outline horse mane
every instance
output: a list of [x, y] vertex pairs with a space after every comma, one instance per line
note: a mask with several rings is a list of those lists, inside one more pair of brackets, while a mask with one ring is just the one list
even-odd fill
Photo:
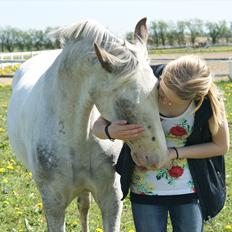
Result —
[[106, 42], [117, 42], [120, 40], [117, 38], [100, 24], [99, 23], [94, 21], [87, 20], [85, 21], [80, 21], [69, 26], [59, 29], [53, 33], [57, 39], [58, 38], [61, 42], [64, 47], [66, 43], [70, 41], [76, 41], [84, 38], [97, 43], [100, 45], [105, 41]]
[[[128, 42], [117, 37], [113, 35], [110, 31], [100, 24], [94, 21], [87, 20], [85, 21], [81, 21], [69, 26], [59, 29], [55, 32], [53, 34], [56, 38], [60, 40], [63, 47], [70, 42], [73, 42], [83, 40], [88, 41], [90, 51], [87, 52], [89, 53], [93, 52], [93, 43], [97, 43], [99, 45], [116, 58], [112, 61], [118, 66], [114, 68], [116, 69], [115, 73], [119, 76], [128, 76], [128, 74], [132, 74], [136, 68], [140, 59], [142, 53], [144, 61], [144, 49], [141, 49], [141, 47], [134, 46]], [[94, 63], [98, 62], [96, 56], [93, 60]]]

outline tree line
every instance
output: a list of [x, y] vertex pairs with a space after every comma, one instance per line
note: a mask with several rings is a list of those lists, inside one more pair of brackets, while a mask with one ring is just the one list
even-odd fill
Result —
[[[156, 21], [152, 21], [149, 26], [149, 44], [156, 47], [163, 46], [161, 47], [170, 46], [206, 46], [209, 44], [213, 44], [213, 45], [218, 43], [229, 44], [232, 42], [232, 22], [228, 22], [224, 20], [216, 22], [205, 22], [200, 19], [192, 19], [188, 20], [182, 21], [176, 21], [178, 22], [160, 20]], [[33, 29], [27, 30], [21, 30], [17, 28], [8, 26], [9, 27], [1, 28], [0, 26], [0, 52], [26, 51], [30, 51], [48, 49], [54, 49], [60, 47], [60, 42], [50, 37], [49, 34], [52, 31], [56, 29], [56, 28], [47, 27], [45, 30], [37, 30]], [[126, 40], [133, 41], [133, 32], [128, 32], [125, 36]]]
[[[218, 43], [224, 44], [228, 44], [232, 42], [232, 22], [228, 22], [224, 20], [216, 22], [204, 21], [200, 19], [189, 19], [191, 20], [176, 21], [178, 22], [160, 20], [156, 21], [152, 21], [149, 27], [149, 44], [157, 47], [161, 46], [165, 47], [166, 46], [206, 46], [210, 44], [214, 45]], [[130, 32], [126, 34], [126, 40], [133, 40], [133, 34], [134, 33]]]
[[25, 51], [35, 51], [49, 49], [54, 49], [60, 47], [60, 42], [55, 39], [51, 38], [49, 35], [50, 32], [55, 30], [56, 28], [47, 27], [45, 30], [37, 30], [33, 29], [27, 30], [21, 30], [17, 28], [9, 26], [3, 28], [0, 27], [0, 52], [4, 52]]

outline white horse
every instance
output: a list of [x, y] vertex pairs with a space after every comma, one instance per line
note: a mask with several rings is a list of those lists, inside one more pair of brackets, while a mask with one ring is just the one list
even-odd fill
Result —
[[117, 158], [122, 145], [121, 141], [98, 140], [92, 133], [92, 127], [93, 123], [99, 115], [98, 109], [105, 119], [112, 120], [124, 119], [144, 125], [145, 129], [144, 135], [139, 139], [128, 142], [132, 150], [134, 159], [140, 164], [147, 166], [163, 162], [167, 156], [167, 147], [160, 122], [157, 101], [156, 80], [147, 61], [147, 51], [144, 43], [147, 39], [146, 19], [142, 19], [135, 28], [136, 44], [133, 45], [116, 37], [99, 24], [89, 21], [82, 22], [60, 30], [56, 34], [64, 43], [63, 49], [49, 52], [45, 52], [25, 62], [17, 72], [13, 81], [13, 91], [8, 110], [8, 131], [11, 144], [15, 154], [26, 166], [31, 172], [41, 194], [49, 232], [61, 232], [65, 231], [64, 217], [66, 208], [74, 198], [78, 197], [78, 201], [83, 231], [88, 231], [88, 220], [89, 198], [91, 193], [101, 210], [105, 232], [115, 232], [120, 230], [120, 217], [122, 205], [119, 177], [115, 172], [113, 166]]

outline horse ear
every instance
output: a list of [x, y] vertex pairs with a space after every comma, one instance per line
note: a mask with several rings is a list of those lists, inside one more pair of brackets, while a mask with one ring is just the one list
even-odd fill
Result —
[[112, 55], [106, 52], [103, 48], [99, 47], [96, 43], [94, 43], [94, 47], [96, 55], [102, 66], [107, 72], [112, 73], [113, 69], [113, 67], [112, 62], [110, 58]]
[[134, 33], [134, 36], [136, 43], [137, 41], [147, 44], [148, 36], [148, 32], [146, 23], [147, 19], [145, 16], [144, 18], [139, 21], [136, 25]]

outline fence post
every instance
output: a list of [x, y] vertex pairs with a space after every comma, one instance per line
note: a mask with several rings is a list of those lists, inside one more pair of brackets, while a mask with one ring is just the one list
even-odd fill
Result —
[[229, 60], [228, 65], [229, 63], [229, 79], [232, 80], [232, 57], [230, 57]]

